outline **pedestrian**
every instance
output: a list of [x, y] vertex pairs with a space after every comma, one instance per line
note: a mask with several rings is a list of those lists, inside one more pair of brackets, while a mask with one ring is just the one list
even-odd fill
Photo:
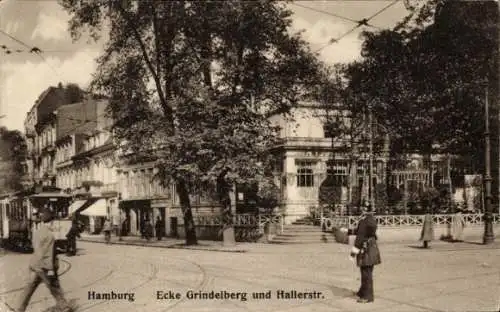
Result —
[[374, 266], [381, 263], [381, 258], [377, 243], [377, 238], [376, 234], [377, 228], [377, 222], [374, 217], [374, 213], [370, 205], [368, 205], [362, 208], [362, 216], [355, 231], [356, 237], [354, 244], [351, 251], [351, 256], [356, 258], [357, 265], [360, 269], [361, 275], [361, 286], [355, 295], [360, 298], [356, 302], [363, 303], [374, 302], [373, 273]]
[[155, 225], [156, 235], [158, 240], [161, 240], [163, 235], [163, 231], [165, 227], [165, 224], [163, 220], [158, 216]]
[[111, 235], [111, 230], [112, 230], [111, 226], [111, 222], [110, 222], [109, 218], [106, 218], [103, 227], [103, 231], [105, 236], [105, 240], [106, 244], [108, 244], [110, 243]]
[[141, 219], [140, 224], [140, 228], [141, 238], [146, 238], [146, 219]]
[[50, 291], [51, 295], [55, 298], [58, 310], [64, 312], [74, 311], [65, 298], [59, 282], [58, 273], [59, 264], [57, 256], [59, 252], [64, 252], [55, 248], [55, 238], [50, 227], [51, 222], [54, 218], [54, 213], [45, 207], [40, 213], [42, 222], [37, 230], [33, 234], [33, 242], [34, 252], [29, 265], [30, 273], [29, 281], [24, 290], [21, 296], [19, 306], [16, 312], [24, 312], [28, 305], [33, 294], [36, 290], [40, 283], [44, 283]]
[[451, 234], [453, 243], [454, 242], [460, 242], [464, 240], [464, 233], [463, 235], [465, 224], [465, 220], [461, 210], [458, 210], [454, 216], [452, 218]]
[[150, 240], [153, 235], [153, 226], [150, 220], [148, 219], [145, 220], [145, 225], [144, 234], [147, 241], [151, 241]]
[[423, 241], [423, 247], [427, 249], [428, 247], [429, 249], [429, 242], [433, 240], [434, 240], [434, 232], [432, 215], [430, 214], [430, 210], [428, 209], [423, 221], [423, 226], [422, 228], [420, 240]]
[[80, 227], [76, 216], [74, 216], [72, 220], [71, 228], [70, 229], [66, 236], [67, 238], [67, 254], [68, 256], [72, 256], [76, 255], [76, 249], [77, 251], [76, 244], [76, 238], [80, 238]]

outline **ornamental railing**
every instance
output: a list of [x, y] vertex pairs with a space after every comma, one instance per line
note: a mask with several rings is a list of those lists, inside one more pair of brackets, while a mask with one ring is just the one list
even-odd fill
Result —
[[[425, 215], [374, 215], [375, 218], [379, 227], [384, 228], [411, 226], [422, 226]], [[351, 229], [356, 228], [361, 216], [348, 216], [328, 217], [324, 216], [321, 220], [321, 229], [325, 231], [330, 231], [335, 228], [339, 228], [343, 227]], [[466, 224], [471, 225], [480, 225], [484, 224], [484, 214], [461, 214]], [[453, 218], [456, 214], [432, 214], [434, 225], [446, 225], [451, 224]], [[493, 214], [493, 223], [500, 223], [500, 216], [497, 214]]]
[[[259, 228], [263, 234], [265, 225], [276, 224], [280, 233], [284, 232], [283, 231], [284, 220], [283, 215], [279, 214], [273, 214], [265, 215], [261, 214], [257, 215], [251, 214], [234, 214], [233, 217], [233, 225], [236, 227]], [[196, 226], [211, 227], [222, 227], [223, 223], [223, 219], [221, 215], [193, 215], [194, 222]]]

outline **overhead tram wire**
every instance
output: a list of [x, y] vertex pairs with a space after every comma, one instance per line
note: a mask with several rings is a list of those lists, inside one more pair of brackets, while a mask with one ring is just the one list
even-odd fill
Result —
[[335, 43], [339, 41], [354, 31], [362, 26], [368, 26], [368, 22], [388, 9], [396, 4], [402, 0], [393, 0], [392, 2], [381, 9], [369, 17], [362, 20], [358, 22], [358, 24], [343, 34], [339, 37], [330, 39], [328, 43], [323, 46], [315, 51], [315, 53], [319, 52], [328, 46]]
[[6, 44], [0, 43], [0, 48], [3, 49], [4, 53], [8, 54], [12, 54], [16, 53], [20, 54], [21, 53], [29, 53], [33, 54], [39, 50], [45, 54], [50, 53], [73, 53], [80, 52], [77, 50], [42, 50], [36, 47], [33, 47], [33, 48], [29, 50], [25, 50], [16, 48], [14, 48]]
[[[331, 12], [329, 12], [311, 7], [296, 3], [291, 3], [291, 5], [292, 5], [310, 10], [316, 12], [320, 13], [334, 17], [351, 22], [356, 24], [360, 24], [358, 23], [363, 22], [363, 20], [357, 20], [339, 15]], [[375, 28], [380, 29], [382, 29], [380, 27], [369, 24], [366, 25], [366, 26]]]
[[[6, 36], [12, 40], [24, 46], [29, 49], [29, 52], [35, 54], [41, 58], [43, 62], [47, 64], [56, 75], [62, 80], [61, 76], [59, 74], [52, 65], [49, 64], [42, 54], [44, 52], [39, 48], [35, 46], [31, 46], [27, 44], [21, 40], [13, 36], [1, 29], [0, 28], [0, 33]], [[21, 51], [23, 50], [18, 50]]]

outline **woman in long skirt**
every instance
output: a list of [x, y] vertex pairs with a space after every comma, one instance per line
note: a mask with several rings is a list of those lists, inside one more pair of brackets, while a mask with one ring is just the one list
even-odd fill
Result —
[[463, 216], [461, 211], [459, 210], [452, 218], [452, 227], [451, 229], [452, 241], [459, 242], [464, 240], [464, 233], [465, 221], [464, 216]]
[[424, 218], [421, 234], [420, 240], [423, 241], [423, 247], [425, 248], [429, 248], [429, 242], [433, 240], [434, 238], [434, 232], [432, 216], [428, 210]]

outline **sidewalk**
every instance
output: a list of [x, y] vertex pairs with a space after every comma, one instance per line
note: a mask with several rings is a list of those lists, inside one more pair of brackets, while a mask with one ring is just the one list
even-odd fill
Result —
[[[234, 246], [223, 246], [221, 241], [214, 241], [198, 240], [198, 245], [190, 246], [186, 245], [184, 239], [177, 239], [168, 237], [158, 240], [154, 237], [148, 241], [137, 236], [124, 236], [120, 238], [112, 235], [110, 244], [140, 246], [147, 247], [164, 248], [187, 249], [208, 251], [231, 252], [246, 252], [249, 250], [245, 247], [249, 243], [238, 243]], [[97, 243], [105, 243], [104, 236], [102, 235], [93, 235], [82, 233], [81, 238], [76, 241], [81, 241]]]

